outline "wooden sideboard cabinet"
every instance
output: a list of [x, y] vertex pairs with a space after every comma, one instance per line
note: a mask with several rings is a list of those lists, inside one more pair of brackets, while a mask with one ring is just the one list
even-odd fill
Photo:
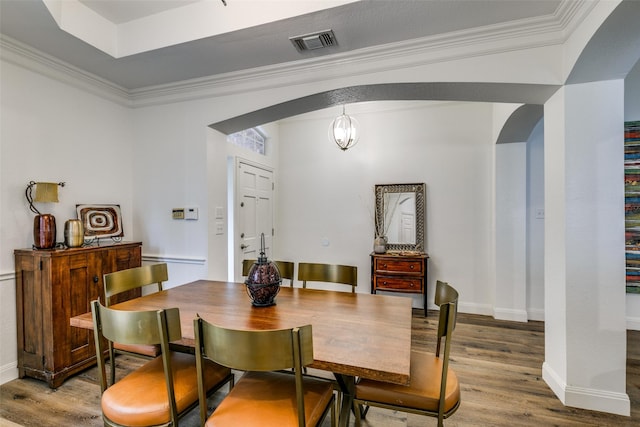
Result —
[[378, 290], [383, 291], [406, 293], [419, 293], [423, 295], [423, 307], [426, 317], [427, 311], [427, 266], [428, 254], [413, 254], [409, 255], [390, 252], [385, 254], [371, 254], [371, 293], [375, 294]]
[[[17, 333], [19, 378], [27, 376], [46, 381], [51, 388], [57, 388], [68, 377], [94, 364], [96, 359], [93, 331], [70, 327], [70, 318], [90, 311], [90, 301], [100, 298], [104, 302], [103, 274], [141, 265], [141, 242], [123, 242], [86, 247], [46, 250], [22, 249], [15, 250]], [[140, 295], [138, 290], [123, 297], [122, 300]]]

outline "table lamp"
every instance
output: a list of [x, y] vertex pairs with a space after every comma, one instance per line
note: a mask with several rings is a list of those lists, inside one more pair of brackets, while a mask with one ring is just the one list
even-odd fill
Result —
[[[33, 234], [34, 238], [34, 247], [37, 249], [49, 249], [55, 247], [56, 243], [56, 226], [55, 217], [50, 214], [43, 214], [34, 206], [34, 202], [47, 203], [58, 203], [58, 186], [64, 187], [65, 183], [38, 182], [30, 181], [26, 189], [25, 194], [31, 211], [35, 213]], [[35, 186], [35, 197], [33, 192]]]

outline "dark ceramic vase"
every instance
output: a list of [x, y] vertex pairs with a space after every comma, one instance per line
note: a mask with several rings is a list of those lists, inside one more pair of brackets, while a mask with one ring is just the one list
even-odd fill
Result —
[[34, 216], [34, 246], [38, 249], [48, 249], [53, 248], [56, 244], [56, 226], [55, 217], [50, 214], [42, 214]]

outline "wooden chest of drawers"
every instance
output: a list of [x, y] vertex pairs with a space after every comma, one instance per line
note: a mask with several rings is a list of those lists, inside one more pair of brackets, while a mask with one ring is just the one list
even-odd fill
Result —
[[383, 291], [407, 293], [419, 293], [423, 295], [423, 306], [426, 316], [427, 303], [426, 299], [427, 291], [427, 264], [428, 254], [407, 255], [392, 253], [386, 254], [371, 254], [371, 293], [375, 294], [378, 290]]

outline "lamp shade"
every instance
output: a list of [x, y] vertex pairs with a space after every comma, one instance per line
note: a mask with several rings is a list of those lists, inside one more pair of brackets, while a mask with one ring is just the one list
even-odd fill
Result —
[[33, 200], [34, 202], [55, 203], [59, 202], [58, 195], [58, 183], [42, 182], [37, 182], [35, 196]]
[[344, 151], [356, 145], [359, 140], [360, 135], [358, 122], [355, 118], [345, 114], [344, 107], [343, 105], [343, 113], [333, 120], [329, 128], [329, 139], [337, 144], [340, 149]]

